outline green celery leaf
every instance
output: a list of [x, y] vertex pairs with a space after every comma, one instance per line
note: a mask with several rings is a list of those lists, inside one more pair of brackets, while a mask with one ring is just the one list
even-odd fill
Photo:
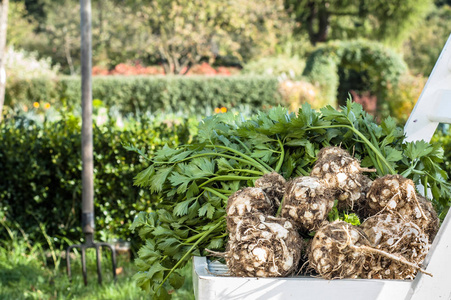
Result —
[[201, 218], [202, 217], [206, 215], [210, 220], [212, 218], [215, 211], [215, 210], [214, 206], [207, 202], [199, 209], [198, 214]]
[[221, 238], [214, 238], [216, 239], [212, 239], [206, 248], [211, 250], [216, 249], [220, 249], [222, 248], [224, 244], [224, 240]]
[[151, 182], [151, 191], [154, 192], [161, 192], [163, 188], [163, 184], [164, 184], [168, 176], [172, 171], [174, 167], [175, 166], [170, 166], [158, 170], [156, 174], [154, 176]]
[[192, 184], [191, 184], [186, 192], [186, 198], [190, 198], [195, 197], [198, 195], [199, 191], [198, 184], [197, 186], [196, 182], [192, 182]]
[[413, 161], [417, 159], [421, 156], [425, 156], [432, 152], [433, 149], [430, 144], [424, 141], [425, 140], [419, 140], [421, 141], [411, 142], [407, 142], [404, 154], [408, 157]]
[[171, 299], [171, 295], [169, 295], [169, 294], [165, 287], [161, 286], [160, 289], [156, 291], [152, 298], [152, 299], [159, 300], [169, 300]]
[[139, 212], [135, 217], [132, 224], [130, 225], [129, 229], [133, 231], [138, 227], [142, 226], [146, 224], [147, 224], [147, 213], [145, 212]]
[[158, 211], [157, 209], [157, 214], [160, 221], [166, 223], [171, 223], [176, 221], [172, 214], [166, 210], [164, 209], [159, 209]]
[[178, 252], [178, 249], [180, 245], [178, 239], [171, 237], [172, 238], [167, 238], [161, 241], [158, 245], [158, 249], [162, 251], [166, 255], [174, 255], [177, 250]]
[[387, 146], [385, 148], [384, 146], [385, 157], [387, 161], [391, 162], [395, 162], [399, 161], [403, 158], [403, 154], [402, 151], [394, 149], [394, 148]]
[[195, 199], [196, 198], [190, 198], [177, 204], [174, 208], [173, 212], [175, 216], [183, 216], [187, 214], [188, 214], [188, 209], [190, 205]]
[[158, 236], [173, 236], [174, 234], [174, 233], [171, 229], [165, 228], [161, 226], [158, 226], [154, 229], [153, 234], [153, 235]]
[[154, 160], [158, 162], [164, 162], [166, 161], [173, 156], [183, 151], [183, 149], [174, 149], [170, 147], [167, 144], [163, 146], [163, 148], [157, 151], [156, 152], [156, 156], [155, 154]]
[[170, 276], [169, 278], [169, 282], [172, 287], [174, 287], [174, 289], [178, 289], [182, 287], [184, 283], [185, 279], [185, 278], [178, 273], [177, 272], [173, 272]]
[[134, 185], [142, 187], [150, 187], [152, 183], [152, 178], [154, 177], [155, 173], [155, 169], [153, 165], [151, 165], [136, 175], [134, 179]]
[[160, 256], [160, 253], [154, 249], [154, 245], [151, 245], [147, 243], [139, 249], [138, 254], [140, 259], [146, 260], [152, 257], [156, 257]]

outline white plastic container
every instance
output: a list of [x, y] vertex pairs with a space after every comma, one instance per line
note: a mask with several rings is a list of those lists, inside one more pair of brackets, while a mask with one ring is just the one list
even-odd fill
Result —
[[[434, 276], [433, 277], [420, 273], [412, 280], [343, 279], [337, 280], [327, 280], [319, 278], [307, 277], [275, 278], [253, 278], [231, 277], [226, 275], [227, 267], [217, 262], [211, 263], [204, 257], [193, 257], [193, 281], [196, 300], [272, 299], [277, 300], [301, 299], [322, 300], [394, 300], [403, 299], [422, 300], [451, 299], [451, 214], [447, 214], [423, 264], [423, 268]], [[424, 140], [429, 142], [439, 123], [451, 123], [451, 36], [450, 36], [404, 128], [408, 141]]]

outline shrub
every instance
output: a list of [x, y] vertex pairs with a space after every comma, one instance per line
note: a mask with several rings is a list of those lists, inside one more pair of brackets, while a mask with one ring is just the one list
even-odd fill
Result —
[[[22, 116], [4, 120], [0, 127], [0, 209], [8, 220], [18, 222], [32, 240], [38, 241], [43, 238], [37, 223], [44, 223], [48, 234], [58, 240], [63, 237], [77, 241], [81, 236], [81, 130], [80, 119], [68, 113], [58, 122], [45, 122], [41, 125]], [[94, 126], [94, 156], [95, 220], [98, 232], [104, 239], [114, 237], [130, 241], [130, 233], [128, 229], [136, 211], [149, 210], [152, 195], [133, 185], [133, 177], [143, 166], [143, 162], [135, 155], [123, 148], [122, 143], [145, 143], [151, 152], [160, 148], [166, 143], [173, 145], [187, 142], [188, 134], [187, 126], [183, 124], [146, 122], [133, 123], [122, 129], [116, 127], [112, 119], [102, 126]]]
[[339, 80], [337, 73], [337, 58], [333, 55], [320, 48], [311, 54], [306, 62], [306, 66], [303, 73], [307, 80], [316, 86], [320, 91], [320, 99], [334, 107], [337, 107], [337, 92]]
[[316, 87], [310, 83], [305, 81], [300, 81], [286, 80], [280, 82], [279, 90], [281, 95], [284, 102], [284, 105], [288, 107], [290, 111], [297, 111], [304, 103], [308, 103], [315, 109], [319, 109], [327, 104], [320, 101], [319, 100], [320, 91]]
[[[329, 43], [320, 47], [308, 57], [303, 75], [311, 82], [320, 86], [324, 91], [324, 96], [328, 98], [329, 102], [333, 102], [335, 97], [338, 97], [338, 104], [343, 104], [350, 90], [355, 90], [363, 92], [367, 89], [372, 94], [377, 96], [378, 100], [384, 101], [386, 97], [388, 85], [396, 86], [400, 76], [407, 71], [407, 67], [401, 56], [379, 43], [362, 40], [356, 40], [352, 41], [338, 41]], [[356, 82], [356, 77], [361, 82]]]
[[281, 55], [277, 56], [271, 57], [264, 57], [247, 63], [244, 67], [242, 71], [245, 74], [279, 76], [284, 74], [291, 77], [293, 79], [300, 77], [305, 66], [305, 61], [298, 56], [294, 56], [290, 57]]
[[8, 81], [21, 80], [36, 78], [53, 78], [57, 76], [59, 70], [59, 66], [52, 66], [52, 62], [50, 58], [38, 58], [38, 52], [28, 52], [24, 50], [17, 50], [12, 47], [9, 47], [6, 54], [5, 69], [7, 73]]
[[388, 105], [390, 110], [391, 116], [395, 118], [401, 124], [406, 122], [416, 103], [428, 79], [419, 75], [415, 76], [407, 73], [401, 76], [397, 86], [392, 85], [388, 85], [388, 88], [386, 102]]
[[[216, 76], [212, 77], [200, 76], [147, 76], [134, 77], [112, 76], [95, 76], [93, 80], [93, 98], [102, 100], [109, 107], [116, 107], [121, 113], [138, 113], [146, 111], [182, 111], [186, 113], [202, 114], [215, 108], [225, 106], [229, 108], [247, 105], [256, 109], [265, 106], [274, 106], [281, 102], [278, 92], [278, 80], [274, 77], [252, 76]], [[39, 98], [56, 106], [63, 103], [70, 106], [79, 107], [81, 98], [80, 87], [80, 77], [63, 77], [56, 80], [36, 79], [15, 82], [7, 87], [5, 104], [12, 106], [19, 103], [31, 104]]]

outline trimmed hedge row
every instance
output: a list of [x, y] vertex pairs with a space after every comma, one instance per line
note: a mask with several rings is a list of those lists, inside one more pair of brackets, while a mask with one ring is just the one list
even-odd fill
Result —
[[[7, 223], [19, 225], [34, 241], [43, 241], [44, 237], [39, 227], [40, 223], [45, 225], [47, 234], [53, 238], [57, 244], [64, 242], [63, 237], [77, 242], [82, 236], [81, 227], [81, 127], [79, 119], [69, 114], [60, 121], [39, 125], [23, 117], [5, 120], [0, 126], [0, 218], [6, 219]], [[135, 124], [126, 129], [118, 129], [111, 120], [100, 127], [94, 126], [94, 155], [95, 221], [99, 238], [115, 237], [130, 241], [131, 233], [128, 229], [136, 211], [147, 210], [152, 206], [150, 202], [159, 201], [148, 193], [133, 185], [133, 177], [146, 165], [136, 153], [128, 151], [123, 147], [122, 143], [149, 145], [147, 151], [152, 152], [166, 144], [173, 146], [188, 142], [189, 134], [187, 126], [183, 124], [179, 125], [155, 124], [143, 121]], [[0, 237], [7, 232], [0, 230]]]
[[[281, 99], [278, 89], [278, 82], [276, 77], [250, 76], [216, 76], [212, 77], [202, 76], [139, 76], [135, 77], [119, 76], [110, 76], [102, 77], [93, 77], [93, 98], [102, 100], [109, 107], [115, 107], [124, 114], [148, 111], [182, 111], [188, 113], [205, 114], [205, 111], [224, 106], [228, 108], [244, 105], [254, 108], [259, 108], [267, 106], [274, 106], [280, 103]], [[81, 82], [79, 77], [62, 77], [57, 79], [37, 79], [8, 82], [6, 90], [6, 105], [25, 104], [30, 105], [34, 102], [48, 102], [55, 105], [62, 104], [71, 107], [80, 106], [81, 95], [80, 90]]]

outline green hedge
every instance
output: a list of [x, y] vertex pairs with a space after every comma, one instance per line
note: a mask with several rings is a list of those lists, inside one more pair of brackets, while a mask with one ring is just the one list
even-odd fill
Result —
[[[278, 80], [274, 77], [252, 76], [216, 76], [212, 77], [204, 76], [141, 76], [135, 77], [113, 76], [93, 77], [93, 98], [102, 100], [109, 107], [115, 107], [125, 114], [146, 111], [183, 111], [189, 113], [204, 114], [214, 108], [224, 106], [228, 108], [244, 105], [254, 108], [277, 105], [281, 100], [278, 90]], [[6, 105], [24, 104], [30, 105], [34, 102], [48, 102], [55, 105], [62, 104], [75, 107], [80, 106], [80, 77], [62, 77], [58, 79], [37, 79], [8, 82], [6, 92]]]
[[[322, 92], [325, 97], [329, 98], [329, 103], [338, 98], [339, 104], [343, 104], [347, 98], [347, 95], [350, 89], [358, 90], [362, 87], [367, 88], [372, 94], [377, 96], [383, 102], [386, 96], [389, 85], [396, 85], [401, 75], [407, 71], [407, 66], [401, 56], [392, 50], [377, 42], [362, 40], [354, 40], [352, 41], [334, 41], [320, 47], [316, 50], [308, 57], [303, 74], [310, 82], [318, 84], [322, 88]], [[356, 83], [356, 79], [361, 82]]]
[[[0, 218], [5, 218], [8, 224], [16, 223], [35, 241], [43, 240], [43, 235], [39, 228], [39, 223], [44, 224], [48, 235], [55, 238], [57, 245], [62, 237], [75, 241], [81, 239], [81, 155], [80, 120], [70, 114], [59, 121], [40, 125], [22, 117], [6, 120], [0, 126]], [[128, 229], [136, 211], [148, 210], [151, 202], [155, 202], [150, 194], [133, 185], [133, 176], [147, 165], [135, 154], [123, 148], [122, 143], [135, 143], [148, 146], [148, 150], [152, 152], [166, 143], [173, 145], [186, 142], [189, 135], [187, 126], [181, 125], [154, 124], [150, 122], [135, 123], [126, 129], [120, 129], [110, 120], [107, 124], [94, 128], [95, 221], [99, 238], [115, 237], [129, 240], [131, 234]], [[7, 232], [0, 230], [0, 237]]]

